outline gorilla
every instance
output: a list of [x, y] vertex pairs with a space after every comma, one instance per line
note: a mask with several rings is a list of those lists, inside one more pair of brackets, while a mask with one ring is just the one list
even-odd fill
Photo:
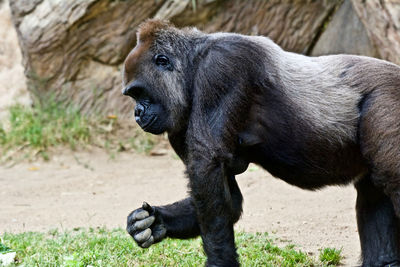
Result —
[[131, 97], [136, 101], [135, 120], [143, 130], [155, 134], [167, 133], [170, 143], [185, 165], [189, 183], [189, 198], [164, 206], [152, 206], [145, 202], [128, 216], [127, 230], [140, 247], [146, 248], [167, 237], [184, 239], [201, 236], [208, 266], [240, 266], [235, 246], [233, 226], [241, 216], [243, 198], [234, 176], [245, 171], [251, 162], [260, 165], [274, 176], [303, 189], [314, 190], [330, 185], [354, 184], [357, 191], [356, 211], [362, 254], [362, 266], [400, 266], [400, 235], [399, 231], [400, 201], [400, 67], [385, 61], [367, 57], [350, 55], [336, 55], [311, 57], [284, 51], [270, 39], [262, 36], [249, 36], [232, 33], [204, 33], [194, 28], [177, 29], [168, 22], [152, 19], [140, 25], [137, 35], [137, 45], [125, 59], [123, 74], [123, 94]]

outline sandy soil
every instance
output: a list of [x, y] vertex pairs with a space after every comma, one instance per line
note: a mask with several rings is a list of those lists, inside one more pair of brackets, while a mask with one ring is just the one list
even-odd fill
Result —
[[[48, 162], [20, 163], [12, 167], [0, 166], [0, 233], [6, 231], [17, 232], [33, 230], [38, 231], [45, 231], [53, 228], [68, 229], [75, 227], [102, 226], [113, 227], [125, 227], [126, 217], [131, 210], [140, 206], [144, 199], [154, 205], [165, 204], [181, 199], [187, 195], [186, 180], [181, 162], [173, 157], [172, 152], [164, 156], [152, 157], [128, 153], [119, 153], [115, 159], [111, 159], [108, 153], [94, 148], [91, 152], [77, 152], [61, 151]], [[245, 199], [243, 215], [236, 228], [248, 231], [269, 231], [283, 243], [289, 241], [302, 247], [304, 251], [318, 255], [318, 248], [325, 247], [343, 248], [344, 262], [345, 266], [355, 266], [358, 261], [359, 247], [354, 208], [356, 195], [353, 187], [332, 187], [316, 192], [303, 191], [272, 177], [266, 172], [255, 166], [251, 166], [249, 170], [237, 178]]]

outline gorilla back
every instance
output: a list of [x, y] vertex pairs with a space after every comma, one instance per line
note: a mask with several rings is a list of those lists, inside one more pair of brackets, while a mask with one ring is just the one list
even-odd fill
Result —
[[239, 219], [242, 209], [242, 196], [234, 176], [245, 171], [250, 161], [259, 164], [275, 176], [305, 189], [314, 189], [329, 185], [354, 183], [358, 192], [357, 205], [357, 216], [362, 252], [363, 266], [400, 266], [399, 238], [400, 188], [400, 68], [388, 62], [367, 57], [344, 55], [309, 57], [284, 51], [268, 38], [226, 33], [207, 34], [191, 28], [178, 29], [163, 21], [148, 20], [139, 28], [137, 45], [126, 58], [123, 74], [124, 89], [122, 93], [136, 99], [135, 119], [144, 130], [156, 134], [167, 132], [171, 144], [186, 166], [189, 179], [190, 197], [166, 206], [151, 206], [146, 203], [128, 216], [127, 230], [141, 247], [147, 247], [167, 237], [188, 238], [202, 235], [208, 266], [238, 266], [234, 239], [233, 225]]

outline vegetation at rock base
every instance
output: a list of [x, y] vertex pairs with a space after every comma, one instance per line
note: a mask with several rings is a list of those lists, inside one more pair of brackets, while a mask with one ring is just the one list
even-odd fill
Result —
[[71, 105], [67, 106], [50, 98], [45, 102], [37, 102], [32, 106], [14, 105], [9, 108], [9, 119], [0, 124], [0, 151], [3, 155], [0, 161], [6, 161], [16, 157], [16, 155], [30, 158], [38, 155], [45, 159], [49, 159], [49, 149], [53, 147], [62, 146], [66, 146], [74, 150], [91, 145], [102, 147], [112, 152], [132, 149], [138, 152], [144, 153], [148, 153], [159, 141], [165, 139], [161, 136], [155, 136], [145, 133], [135, 125], [133, 119], [128, 120], [121, 119], [117, 116], [112, 114], [106, 115], [86, 115], [81, 113], [78, 109]]

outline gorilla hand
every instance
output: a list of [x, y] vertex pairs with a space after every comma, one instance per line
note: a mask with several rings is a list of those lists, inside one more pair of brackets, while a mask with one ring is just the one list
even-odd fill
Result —
[[161, 216], [154, 207], [150, 206], [147, 202], [143, 202], [142, 208], [137, 209], [130, 213], [127, 219], [127, 230], [140, 247], [147, 248], [153, 244], [158, 242], [162, 240], [166, 235], [166, 228], [164, 224]]

